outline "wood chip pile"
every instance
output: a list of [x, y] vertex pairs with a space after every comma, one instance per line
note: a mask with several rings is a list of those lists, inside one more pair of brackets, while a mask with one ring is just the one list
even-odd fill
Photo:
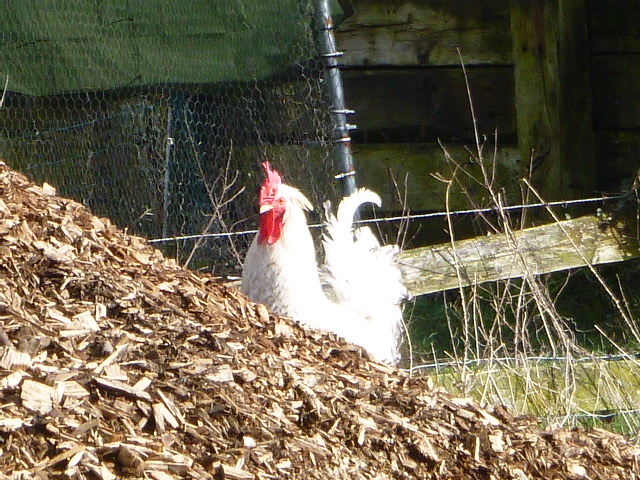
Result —
[[409, 378], [394, 369], [371, 362], [363, 352], [328, 335], [306, 333], [286, 319], [275, 317], [211, 277], [184, 270], [137, 237], [128, 236], [74, 201], [58, 197], [50, 186], [39, 187], [0, 163], [0, 478], [114, 478], [345, 479], [429, 478], [440, 479], [629, 479], [638, 476], [640, 450], [619, 436], [603, 431], [543, 431], [534, 417], [514, 416], [503, 408], [483, 409], [470, 399], [453, 398], [424, 379]]

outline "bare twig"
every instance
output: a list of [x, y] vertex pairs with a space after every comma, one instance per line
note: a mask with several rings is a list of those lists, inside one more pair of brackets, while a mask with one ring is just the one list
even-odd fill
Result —
[[[198, 172], [202, 181], [205, 186], [210, 203], [211, 211], [209, 221], [201, 234], [206, 234], [216, 222], [226, 232], [231, 232], [234, 225], [228, 227], [225, 217], [226, 208], [239, 197], [246, 187], [235, 188], [235, 185], [239, 177], [239, 171], [231, 171], [231, 164], [233, 152], [233, 144], [231, 144], [224, 167], [212, 182], [208, 181], [200, 156], [196, 148], [196, 143], [192, 132], [187, 122], [188, 132], [192, 147], [195, 161], [198, 167]], [[229, 236], [228, 238], [231, 251], [238, 265], [242, 265], [241, 255], [235, 244], [233, 237]], [[200, 236], [193, 247], [184, 265], [187, 268], [196, 252], [201, 246], [205, 237]]]
[[9, 75], [6, 76], [5, 84], [4, 86], [2, 95], [0, 99], [0, 107], [1, 109], [4, 105], [4, 103], [9, 82]]
[[[459, 162], [451, 156], [445, 147], [441, 144], [445, 157], [451, 168], [451, 175], [448, 179], [438, 173], [433, 176], [446, 184], [445, 204], [448, 229], [453, 252], [455, 271], [460, 281], [457, 302], [451, 303], [445, 298], [445, 314], [452, 338], [459, 338], [461, 345], [454, 344], [450, 354], [459, 364], [456, 375], [456, 385], [464, 394], [477, 393], [483, 400], [504, 403], [529, 411], [542, 408], [538, 404], [542, 397], [555, 403], [547, 408], [569, 415], [575, 402], [578, 381], [573, 360], [577, 352], [583, 353], [565, 319], [559, 314], [547, 287], [529, 266], [513, 227], [503, 194], [496, 186], [498, 132], [494, 132], [494, 143], [491, 160], [484, 159], [486, 138], [479, 133], [466, 69], [463, 67], [476, 144], [474, 149], [467, 149], [480, 173], [474, 175], [466, 167], [467, 162]], [[490, 231], [505, 233], [517, 255], [514, 260], [522, 265], [525, 274], [522, 280], [507, 280], [493, 284], [463, 288], [462, 283], [467, 284], [466, 273], [456, 248], [456, 238], [450, 205], [452, 186], [459, 187], [475, 208], [474, 197], [467, 189], [468, 180], [481, 188], [491, 202], [490, 212], [497, 214], [497, 222], [489, 218], [486, 210], [480, 213]], [[550, 349], [552, 358], [563, 358], [561, 379], [552, 398], [545, 389], [549, 388], [539, 377], [534, 350], [545, 346]], [[495, 360], [505, 356], [511, 356], [516, 360], [513, 365], [501, 365]], [[474, 362], [486, 360], [481, 370], [473, 368]], [[460, 327], [453, 326], [457, 316], [460, 320]], [[530, 192], [523, 190], [523, 196], [528, 197]], [[540, 347], [534, 345], [541, 340]]]

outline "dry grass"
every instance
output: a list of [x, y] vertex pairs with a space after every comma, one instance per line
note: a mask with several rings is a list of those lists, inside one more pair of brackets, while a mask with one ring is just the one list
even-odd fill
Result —
[[[467, 287], [463, 287], [464, 266], [458, 261], [456, 266], [461, 285], [457, 291], [442, 293], [445, 321], [452, 340], [450, 350], [445, 353], [425, 352], [419, 360], [431, 364], [414, 367], [413, 371], [435, 375], [436, 381], [457, 394], [474, 396], [484, 404], [503, 404], [521, 413], [534, 413], [556, 424], [573, 425], [579, 422], [597, 424], [615, 422], [615, 428], [633, 436], [640, 434], [640, 414], [637, 410], [637, 394], [640, 390], [640, 364], [632, 347], [618, 344], [605, 333], [605, 328], [595, 325], [601, 336], [599, 343], [615, 355], [603, 356], [582, 346], [577, 339], [574, 318], [563, 316], [557, 309], [557, 294], [550, 289], [547, 277], [534, 274], [523, 253], [514, 260], [520, 262], [525, 273], [523, 278]], [[495, 208], [495, 216], [480, 214], [479, 219], [485, 233], [504, 233], [517, 251], [518, 243], [515, 231], [528, 223], [526, 208], [517, 219], [504, 209], [508, 201], [496, 187], [497, 132], [490, 141], [477, 132], [470, 87], [467, 85], [475, 132], [476, 148], [468, 150], [468, 158], [454, 159], [443, 144], [442, 149], [451, 167], [451, 174], [436, 176], [447, 185], [447, 206], [452, 188], [463, 188], [471, 180], [484, 195], [467, 194], [473, 208]], [[628, 334], [629, 345], [640, 345], [639, 327], [621, 287], [612, 288], [594, 266], [583, 256], [594, 285], [602, 290]], [[526, 177], [522, 182], [521, 204], [545, 201]], [[447, 210], [447, 221], [451, 244], [455, 253], [456, 237], [452, 214]], [[547, 222], [560, 222], [559, 217], [550, 207], [545, 212]], [[478, 205], [473, 200], [480, 197], [487, 199], [489, 204]], [[473, 174], [467, 166], [470, 161], [474, 165]]]

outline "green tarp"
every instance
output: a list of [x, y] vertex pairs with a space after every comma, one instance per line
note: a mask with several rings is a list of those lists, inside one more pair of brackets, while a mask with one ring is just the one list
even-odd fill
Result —
[[[3, 5], [0, 20], [0, 84], [9, 74], [9, 90], [32, 95], [45, 95], [84, 90], [105, 90], [122, 87], [172, 83], [213, 83], [229, 81], [241, 81], [272, 76], [290, 68], [311, 46], [312, 2], [297, 0], [191, 0], [187, 1], [103, 0], [7, 0]], [[342, 16], [337, 2], [332, 2], [335, 18]]]

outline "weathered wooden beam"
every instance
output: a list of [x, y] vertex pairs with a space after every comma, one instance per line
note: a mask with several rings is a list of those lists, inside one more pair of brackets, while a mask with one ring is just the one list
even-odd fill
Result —
[[361, 66], [370, 67], [390, 65], [401, 66], [448, 65], [459, 67], [459, 58], [455, 47], [460, 49], [467, 65], [506, 65], [511, 63], [509, 12], [509, 0], [494, 0], [487, 2], [470, 2], [466, 0], [431, 1], [379, 0], [349, 0], [355, 13], [340, 25], [336, 33], [337, 43], [346, 54], [341, 61], [345, 66]]
[[[422, 142], [440, 139], [457, 139], [461, 142], [474, 141], [473, 123], [470, 112], [464, 73], [459, 64], [453, 67], [414, 69], [378, 69], [345, 71], [343, 77], [347, 104], [356, 111], [353, 120], [359, 128], [353, 132], [354, 143], [391, 142]], [[475, 108], [477, 125], [481, 134], [491, 136], [497, 128], [502, 140], [506, 137], [516, 140], [516, 121], [512, 66], [488, 66], [481, 68], [466, 69]]]
[[457, 242], [402, 251], [398, 257], [398, 263], [403, 273], [406, 285], [412, 295], [419, 295], [498, 280], [523, 277], [526, 273], [537, 274], [549, 273], [583, 266], [619, 262], [640, 256], [638, 241], [634, 236], [625, 233], [624, 225], [604, 225], [595, 215], [578, 218], [514, 232], [511, 238], [505, 234], [474, 238]]
[[609, 0], [605, 2], [601, 0], [587, 0], [587, 13], [589, 29], [590, 54], [611, 54], [640, 53], [640, 3], [636, 0]]
[[[447, 200], [451, 209], [469, 209], [471, 195], [474, 204], [485, 205], [488, 195], [486, 189], [478, 188], [478, 181], [466, 175], [457, 174], [459, 183], [454, 183], [447, 196], [447, 185], [433, 176], [437, 173], [446, 178], [451, 177], [453, 167], [449, 162], [442, 147], [436, 143], [381, 143], [379, 144], [354, 144], [354, 156], [359, 159], [363, 168], [358, 170], [359, 184], [371, 189], [381, 195], [384, 210], [400, 211], [404, 206], [399, 202], [398, 193], [404, 195], [404, 182], [406, 178], [406, 195], [403, 199], [409, 209], [415, 211], [445, 211]], [[502, 190], [512, 203], [520, 201], [521, 193], [519, 180], [525, 174], [519, 152], [514, 145], [502, 145], [495, 151], [495, 170], [493, 167], [494, 149], [491, 143], [484, 150], [484, 160], [497, 175], [493, 184], [494, 188]], [[475, 148], [468, 148], [458, 144], [446, 144], [446, 152], [471, 175], [476, 179], [482, 178], [479, 166], [470, 152], [474, 152]], [[400, 191], [397, 191], [394, 178]]]
[[[381, 195], [383, 211], [400, 211], [403, 207], [398, 198], [398, 193], [404, 195], [404, 181], [407, 180], [406, 205], [411, 211], [444, 211], [447, 198], [447, 185], [434, 177], [433, 173], [439, 173], [446, 178], [451, 177], [451, 167], [442, 148], [438, 143], [390, 143], [362, 144], [353, 144], [353, 156], [360, 160], [361, 168], [356, 168], [357, 183], [372, 190]], [[305, 158], [305, 166], [315, 172], [322, 172], [326, 161], [324, 149], [304, 146], [296, 148], [289, 146], [265, 146], [260, 152], [248, 147], [239, 147], [235, 150], [241, 157], [252, 158], [264, 153], [277, 165], [294, 166], [300, 164], [300, 158]], [[496, 170], [496, 178], [492, 186], [503, 191], [511, 203], [519, 202], [521, 193], [518, 180], [525, 175], [519, 153], [515, 146], [502, 144], [495, 152], [495, 169], [491, 163], [490, 171]], [[486, 204], [486, 189], [478, 188], [478, 182], [465, 175], [457, 175], [461, 184], [454, 184], [448, 195], [450, 209], [469, 209], [469, 194], [478, 205]], [[475, 147], [469, 150], [460, 144], [448, 145], [444, 146], [451, 157], [477, 178], [481, 177], [477, 162], [473, 161], [470, 151], [474, 151]], [[316, 176], [290, 171], [297, 185], [306, 195], [311, 193], [317, 180]], [[494, 162], [494, 146], [488, 143], [484, 155], [484, 162]], [[398, 182], [399, 193], [396, 188], [394, 178]]]
[[[453, 394], [462, 394], [484, 399], [488, 404], [504, 404], [517, 406], [518, 411], [545, 416], [549, 416], [549, 406], [559, 399], [557, 391], [571, 391], [571, 413], [594, 412], [607, 409], [614, 405], [620, 410], [637, 408], [634, 401], [640, 391], [640, 368], [636, 360], [631, 356], [617, 360], [602, 358], [582, 359], [578, 363], [575, 358], [554, 358], [534, 360], [530, 359], [524, 362], [510, 361], [501, 362], [498, 355], [485, 363], [474, 364], [471, 391], [465, 389], [470, 386], [461, 381], [462, 372], [459, 364], [449, 369], [443, 365], [424, 371], [432, 376], [435, 383]], [[571, 376], [566, 374], [568, 364], [571, 365]], [[623, 400], [620, 395], [621, 390], [628, 393]], [[533, 390], [530, 385], [537, 385]]]
[[630, 188], [634, 179], [633, 173], [637, 172], [640, 165], [640, 129], [629, 129], [627, 130], [604, 130], [596, 132], [596, 158], [598, 158], [598, 187], [599, 191], [612, 192], [625, 191]]
[[[592, 74], [594, 127], [605, 130], [631, 130], [640, 128], [640, 52], [631, 54], [621, 54], [599, 55], [593, 56], [591, 66]], [[640, 34], [637, 39], [640, 43]]]
[[596, 185], [596, 168], [593, 150], [593, 134], [591, 108], [591, 92], [585, 6], [585, 0], [561, 0], [550, 2], [534, 0], [511, 0], [511, 24], [516, 96], [516, 109], [518, 137], [521, 153], [524, 159], [533, 158], [533, 179], [536, 186], [546, 199], [553, 200], [567, 199], [592, 194]]

